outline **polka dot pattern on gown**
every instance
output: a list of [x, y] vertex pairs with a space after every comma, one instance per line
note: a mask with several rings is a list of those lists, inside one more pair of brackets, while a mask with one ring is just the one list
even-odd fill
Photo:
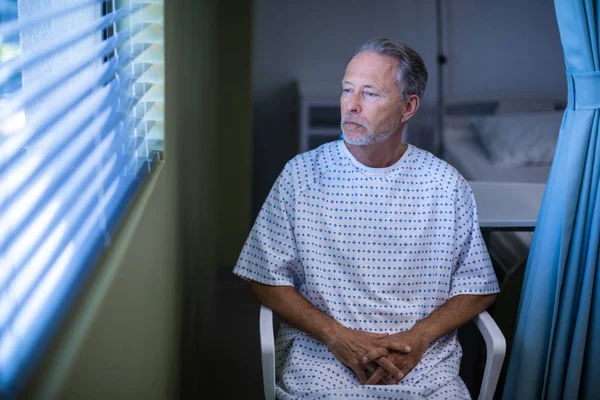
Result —
[[[242, 278], [272, 285], [293, 286], [318, 309], [350, 328], [379, 333], [393, 333], [408, 330], [453, 296], [464, 294], [491, 294], [500, 291], [479, 227], [473, 193], [465, 180], [453, 167], [429, 153], [411, 145], [397, 163], [387, 168], [370, 168], [358, 163], [340, 139], [299, 155], [288, 162], [276, 181], [257, 218], [233, 271]], [[458, 399], [469, 398], [468, 390], [458, 375], [462, 351], [455, 332], [436, 340], [425, 353], [420, 363], [397, 385], [361, 385], [354, 373], [336, 359], [325, 344], [283, 322], [279, 330], [276, 343], [277, 397], [281, 399]]]

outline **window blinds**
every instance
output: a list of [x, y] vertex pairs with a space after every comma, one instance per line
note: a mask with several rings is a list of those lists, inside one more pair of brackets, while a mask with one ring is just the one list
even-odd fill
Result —
[[[14, 393], [32, 368], [76, 292], [78, 286], [110, 242], [116, 224], [159, 156], [162, 145], [164, 98], [163, 13], [162, 0], [49, 0], [0, 0], [0, 53], [0, 208], [0, 390], [3, 395]], [[18, 15], [10, 19], [7, 13], [11, 5], [17, 7]]]

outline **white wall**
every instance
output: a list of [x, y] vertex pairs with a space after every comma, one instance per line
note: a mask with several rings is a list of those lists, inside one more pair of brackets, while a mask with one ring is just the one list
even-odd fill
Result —
[[[307, 1], [285, 0], [256, 0], [254, 8], [254, 99], [260, 99], [290, 80], [303, 80], [315, 82], [341, 82], [346, 63], [357, 46], [369, 38], [384, 36], [400, 41], [414, 48], [425, 60], [430, 76], [425, 101], [435, 102], [437, 81], [436, 62], [436, 37], [435, 0], [351, 0]], [[553, 3], [546, 0], [446, 0], [442, 2], [446, 53], [449, 58], [446, 90], [450, 93], [469, 94], [488, 90], [565, 91], [564, 62]]]
[[553, 2], [546, 0], [507, 0], [501, 1], [454, 0], [445, 2], [446, 40], [449, 59], [446, 90], [448, 95], [460, 95], [501, 91], [521, 91], [562, 93], [566, 94], [565, 66]]
[[[403, 42], [412, 47], [420, 53], [430, 69], [434, 69], [435, 45], [435, 32], [433, 24], [435, 14], [432, 0], [403, 0], [399, 1], [379, 0], [366, 1], [362, 0], [299, 1], [291, 0], [256, 0], [254, 10], [254, 94], [257, 99], [264, 97], [281, 85], [291, 80], [299, 79], [316, 82], [340, 82], [340, 89], [345, 66], [355, 49], [367, 39], [379, 36], [387, 36]], [[436, 85], [434, 76], [430, 89]]]
[[[368, 39], [377, 36], [386, 36], [405, 43], [420, 53], [428, 67], [429, 81], [423, 101], [424, 107], [432, 107], [436, 102], [437, 90], [435, 0], [327, 0], [255, 0], [254, 5], [254, 56], [253, 68], [254, 100], [254, 214], [258, 210], [284, 163], [297, 153], [297, 107], [291, 83], [299, 79], [315, 82], [340, 82], [347, 62], [357, 46]], [[533, 91], [566, 92], [563, 55], [552, 0], [444, 0], [445, 37], [449, 59], [445, 81], [446, 95], [461, 95], [495, 91]]]

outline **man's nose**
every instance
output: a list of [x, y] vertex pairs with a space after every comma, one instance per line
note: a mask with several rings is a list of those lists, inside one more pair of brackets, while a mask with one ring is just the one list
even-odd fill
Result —
[[352, 93], [347, 100], [345, 106], [345, 111], [351, 113], [356, 114], [360, 113], [362, 109], [360, 99], [360, 95], [357, 93]]

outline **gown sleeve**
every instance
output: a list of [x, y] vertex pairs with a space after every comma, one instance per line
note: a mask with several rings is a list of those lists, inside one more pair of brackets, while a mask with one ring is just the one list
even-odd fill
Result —
[[294, 175], [291, 163], [288, 163], [275, 182], [257, 217], [234, 268], [233, 273], [246, 280], [251, 280], [270, 285], [279, 286], [292, 286], [299, 289], [304, 280], [304, 272], [299, 258], [294, 235]]
[[453, 267], [449, 297], [464, 294], [491, 294], [499, 292], [498, 282], [484, 241], [481, 233], [477, 216], [477, 208], [472, 190], [464, 178], [459, 177], [454, 191], [455, 195], [455, 247], [453, 257]]

